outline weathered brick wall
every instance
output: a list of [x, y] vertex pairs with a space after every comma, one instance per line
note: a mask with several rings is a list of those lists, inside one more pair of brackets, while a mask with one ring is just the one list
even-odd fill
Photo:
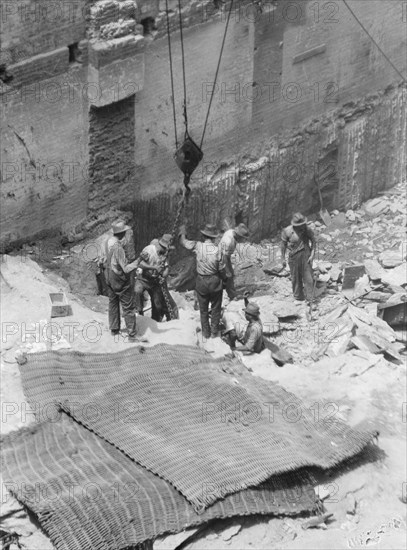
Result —
[[134, 128], [134, 95], [105, 107], [91, 107], [90, 114], [89, 137], [89, 149], [90, 177], [88, 214], [91, 216], [107, 210], [111, 207], [112, 203], [117, 206], [121, 206], [126, 210], [136, 197], [134, 186], [134, 143], [135, 139]]

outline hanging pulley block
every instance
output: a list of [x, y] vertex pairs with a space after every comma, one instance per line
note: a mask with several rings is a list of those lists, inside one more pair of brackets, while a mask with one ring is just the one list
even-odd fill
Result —
[[177, 150], [174, 156], [177, 165], [184, 174], [189, 177], [193, 172], [199, 164], [203, 157], [203, 152], [195, 142], [188, 136], [183, 143]]

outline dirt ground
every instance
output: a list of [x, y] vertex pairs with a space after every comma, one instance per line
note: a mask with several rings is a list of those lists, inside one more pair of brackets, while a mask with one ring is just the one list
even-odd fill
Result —
[[[356, 350], [349, 350], [337, 357], [312, 360], [310, 354], [324, 330], [324, 316], [340, 299], [334, 284], [317, 300], [318, 308], [312, 321], [307, 320], [306, 309], [292, 300], [289, 278], [275, 278], [265, 274], [261, 267], [268, 260], [273, 260], [278, 242], [262, 242], [259, 255], [254, 260], [244, 257], [237, 261], [237, 282], [240, 287], [251, 286], [252, 297], [261, 305], [262, 317], [279, 321], [278, 331], [271, 338], [293, 355], [294, 363], [278, 367], [267, 350], [256, 356], [240, 357], [254, 375], [277, 382], [303, 400], [304, 406], [324, 418], [335, 417], [353, 426], [368, 424], [379, 432], [378, 449], [373, 447], [346, 467], [316, 477], [317, 489], [327, 511], [333, 515], [322, 528], [302, 529], [303, 518], [250, 517], [219, 521], [207, 526], [182, 546], [187, 550], [258, 549], [335, 549], [371, 547], [396, 550], [406, 547], [406, 364], [396, 364], [376, 355], [367, 369], [360, 367], [365, 361]], [[116, 352], [129, 346], [124, 337], [112, 338], [107, 325], [107, 298], [92, 294], [94, 281], [78, 293], [78, 285], [84, 274], [80, 267], [67, 267], [63, 260], [47, 261], [40, 265], [27, 254], [16, 253], [1, 258], [1, 318], [2, 322], [1, 367], [2, 434], [36, 421], [26, 406], [15, 354], [20, 349], [31, 351], [66, 348], [88, 352]], [[346, 216], [338, 213], [332, 227], [314, 225], [319, 239], [319, 260], [340, 263], [375, 257], [384, 250], [405, 251], [406, 216], [397, 205], [405, 204], [405, 186], [399, 186], [383, 197], [391, 206], [373, 220], [361, 210]], [[163, 342], [171, 344], [198, 345], [218, 357], [230, 350], [219, 338], [202, 343], [199, 330], [199, 312], [194, 310], [192, 292], [174, 294], [180, 309], [180, 320], [158, 324], [146, 316], [137, 318], [139, 334], [148, 346]], [[45, 550], [53, 547], [36, 523], [7, 492], [2, 483], [1, 515], [3, 527], [21, 534], [20, 543], [25, 550]], [[73, 309], [70, 317], [50, 319], [49, 293], [64, 291]], [[169, 536], [155, 543], [154, 548], [176, 548], [181, 537]], [[280, 308], [294, 308], [297, 316], [284, 321], [274, 315]], [[241, 311], [243, 301], [229, 304], [228, 310]]]

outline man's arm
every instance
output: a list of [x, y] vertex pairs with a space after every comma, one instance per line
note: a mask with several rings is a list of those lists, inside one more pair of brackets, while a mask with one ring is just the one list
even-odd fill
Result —
[[136, 269], [139, 266], [139, 262], [137, 258], [133, 263], [127, 263], [127, 260], [125, 256], [125, 252], [123, 248], [121, 246], [117, 246], [115, 253], [114, 251], [116, 261], [120, 266], [122, 268], [123, 272], [127, 274]]
[[285, 266], [286, 266], [286, 262], [285, 258], [287, 247], [288, 241], [287, 236], [285, 230], [283, 230], [281, 234], [281, 248], [280, 246], [282, 264]]
[[181, 225], [179, 231], [179, 241], [181, 245], [185, 248], [189, 250], [195, 250], [197, 242], [195, 241], [188, 240], [186, 237], [186, 230], [185, 225]]
[[236, 346], [236, 351], [241, 351], [245, 355], [253, 354], [254, 352], [255, 346], [258, 340], [263, 337], [260, 325], [256, 324], [249, 327], [249, 336], [246, 342], [243, 346]]
[[311, 252], [310, 256], [308, 260], [309, 263], [312, 264], [315, 254], [316, 245], [316, 241], [314, 233], [311, 229], [307, 228], [308, 236], [309, 240], [311, 244], [310, 247]]

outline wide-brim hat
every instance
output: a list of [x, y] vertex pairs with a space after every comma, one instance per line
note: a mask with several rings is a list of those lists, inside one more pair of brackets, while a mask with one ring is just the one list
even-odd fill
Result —
[[242, 238], [249, 238], [250, 233], [247, 227], [244, 223], [240, 223], [234, 230], [237, 235]]
[[207, 225], [203, 228], [205, 229], [201, 229], [201, 233], [205, 236], [212, 238], [215, 238], [219, 236], [219, 234], [215, 225], [211, 224], [205, 224]]
[[164, 234], [158, 242], [161, 247], [168, 249], [175, 249], [175, 246], [172, 246], [171, 243], [172, 239], [172, 235], [170, 234]]
[[254, 317], [258, 317], [260, 314], [260, 307], [256, 304], [252, 302], [249, 302], [245, 308], [243, 310], [245, 313], [250, 315]]
[[294, 226], [299, 226], [307, 224], [307, 218], [300, 213], [299, 212], [294, 214], [292, 219], [291, 221], [291, 225]]
[[130, 226], [126, 225], [124, 221], [122, 220], [116, 220], [112, 225], [112, 230], [114, 235], [117, 234], [125, 232], [130, 229]]

